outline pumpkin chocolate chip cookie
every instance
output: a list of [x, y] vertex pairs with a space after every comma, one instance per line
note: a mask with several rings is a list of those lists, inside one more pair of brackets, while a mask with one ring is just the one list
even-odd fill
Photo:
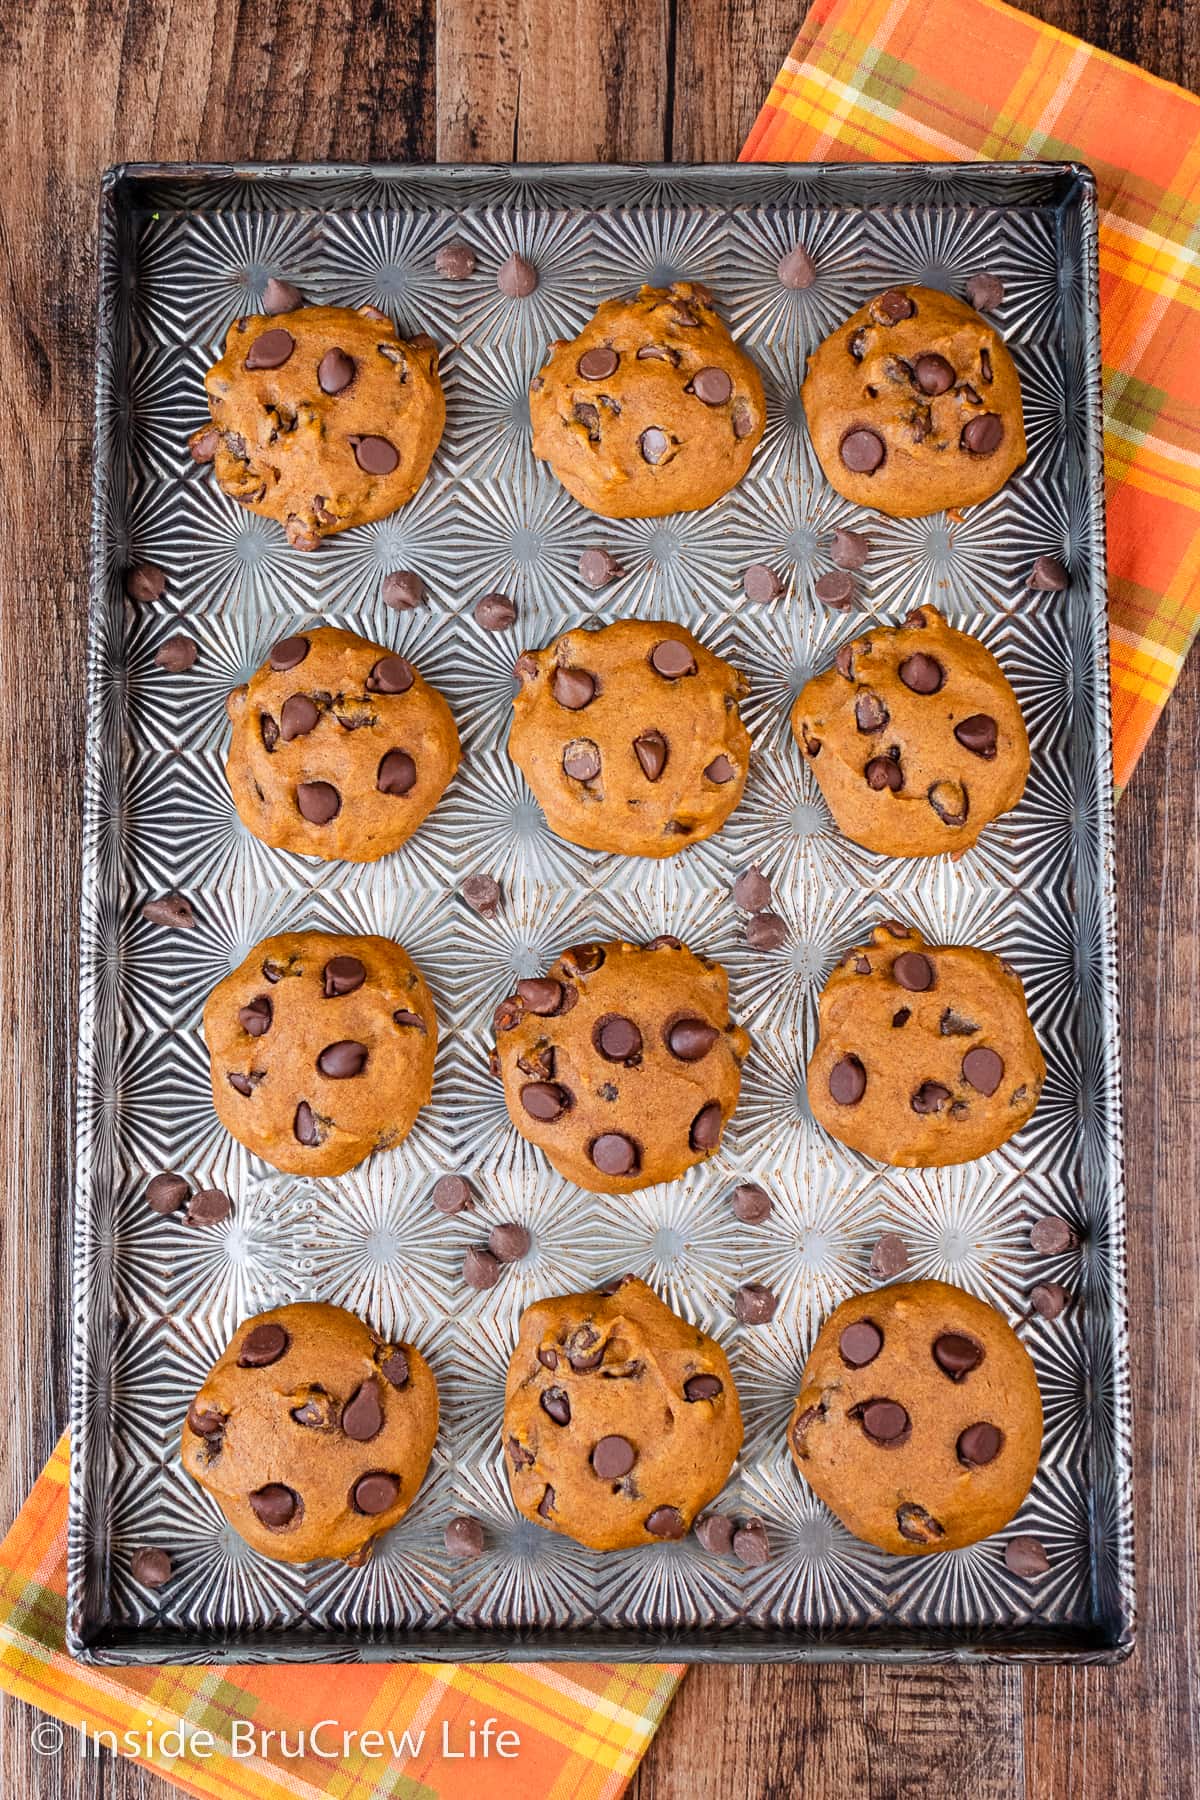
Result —
[[331, 860], [372, 861], [400, 847], [434, 808], [458, 766], [460, 745], [449, 705], [406, 659], [349, 631], [320, 626], [278, 641], [249, 682], [231, 691], [226, 705], [233, 727], [225, 770], [240, 818], [253, 835], [273, 847]]
[[298, 931], [263, 939], [213, 990], [204, 1007], [203, 1028], [210, 1055], [213, 1102], [219, 1120], [239, 1142], [279, 1170], [316, 1176], [343, 1174], [375, 1150], [399, 1144], [430, 1097], [437, 1038], [436, 1014], [423, 977], [400, 945], [381, 937]]
[[650, 517], [705, 508], [743, 478], [766, 423], [762, 381], [753, 362], [735, 343], [702, 284], [675, 281], [669, 288], [643, 287], [635, 299], [607, 299], [575, 339], [553, 343], [548, 361], [532, 382], [530, 402], [534, 455], [547, 462], [568, 491], [590, 510], [609, 518]]
[[749, 1035], [729, 1019], [727, 974], [669, 937], [642, 948], [623, 942], [581, 944], [563, 953], [545, 976], [522, 980], [496, 1010], [492, 1070], [502, 1079], [508, 1112], [518, 1132], [543, 1150], [558, 1172], [592, 1192], [624, 1193], [674, 1178], [715, 1151], [739, 1097], [742, 1064], [750, 1047]]
[[833, 667], [808, 681], [794, 703], [790, 722], [839, 828], [854, 842], [884, 855], [911, 857], [963, 852], [973, 845], [986, 824], [1018, 805], [1030, 768], [1029, 742], [1017, 699], [995, 656], [978, 640], [947, 625], [936, 608], [926, 605], [911, 613], [901, 627], [879, 627], [840, 647]]
[[587, 848], [658, 858], [668, 856], [717, 832], [743, 796], [751, 743], [736, 704], [749, 687], [745, 677], [678, 625], [628, 619], [600, 629], [571, 629], [542, 651], [522, 653], [514, 668], [518, 683], [508, 751], [531, 785], [554, 834]]
[[1043, 1424], [1041, 1399], [1031, 1358], [1007, 1322], [993, 1307], [949, 1284], [927, 1279], [856, 1295], [839, 1305], [822, 1326], [804, 1370], [787, 1437], [793, 1460], [810, 1485], [853, 1535], [895, 1555], [912, 1555], [959, 1548], [994, 1534], [1013, 1518], [1029, 1490], [1039, 1461]]
[[716, 1342], [672, 1312], [643, 1281], [630, 1276], [607, 1290], [541, 1300], [525, 1311], [507, 1377], [503, 1433], [506, 1465], [515, 1503], [527, 1518], [595, 1550], [608, 1551], [682, 1538], [726, 1482], [743, 1440], [742, 1415], [726, 1355]]
[[196, 462], [211, 462], [220, 488], [239, 503], [282, 524], [293, 547], [312, 551], [325, 536], [387, 516], [411, 498], [424, 479], [444, 430], [445, 406], [432, 339], [403, 340], [379, 309], [309, 306], [275, 316], [254, 315], [237, 319], [229, 329], [224, 355], [205, 375], [212, 422], [191, 435], [190, 450]]
[[384, 1340], [355, 1315], [333, 1304], [301, 1303], [272, 1309], [242, 1323], [188, 1409], [182, 1432], [183, 1466], [217, 1501], [229, 1522], [254, 1549], [275, 1560], [297, 1563], [326, 1557], [360, 1564], [372, 1551], [374, 1540], [405, 1516], [425, 1475], [438, 1429], [437, 1385], [426, 1361], [413, 1346]]
[[827, 337], [809, 357], [802, 395], [812, 442], [828, 481], [845, 498], [897, 518], [914, 517], [981, 502], [997, 491], [1025, 459], [1026, 447], [1019, 378], [1003, 338], [980, 314], [952, 296], [921, 286], [902, 286], [876, 297]]
[[1028, 1017], [1022, 985], [1014, 971], [997, 957], [976, 947], [928, 945], [918, 930], [889, 920], [875, 928], [869, 943], [851, 950], [830, 976], [819, 1001], [819, 1038], [807, 1071], [807, 1088], [813, 1115], [837, 1140], [881, 1162], [900, 1167], [932, 1167], [971, 1161], [998, 1148], [1026, 1123], [1036, 1108], [1045, 1076], [1044, 1059]]

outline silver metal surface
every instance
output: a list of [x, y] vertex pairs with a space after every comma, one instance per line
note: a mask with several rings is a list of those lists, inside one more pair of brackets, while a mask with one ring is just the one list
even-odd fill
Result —
[[[522, 1657], [1119, 1657], [1132, 1643], [1133, 1587], [1093, 185], [1086, 171], [1060, 164], [942, 167], [126, 169], [106, 178], [102, 206], [77, 1165], [69, 1636], [73, 1652], [94, 1661]], [[882, 1229], [905, 1237], [915, 1273], [955, 1281], [999, 1306], [1032, 1350], [1046, 1403], [1046, 1442], [1035, 1487], [1013, 1528], [1042, 1538], [1053, 1569], [1035, 1585], [1007, 1573], [1002, 1535], [960, 1553], [894, 1560], [846, 1535], [793, 1471], [783, 1431], [813, 1332], [834, 1303], [869, 1283], [868, 1256]], [[749, 1570], [687, 1542], [601, 1557], [519, 1519], [509, 1501], [498, 1442], [503, 1380], [520, 1310], [535, 1297], [589, 1285], [631, 1267], [727, 1346], [747, 1414], [747, 1440], [722, 1506], [766, 1519], [772, 1561]], [[729, 969], [735, 1015], [755, 1036], [740, 1105], [717, 1158], [673, 1184], [612, 1200], [578, 1192], [513, 1132], [485, 1062], [494, 1002], [572, 940], [675, 932]], [[444, 1421], [429, 1476], [411, 1512], [365, 1567], [272, 1565], [249, 1550], [180, 1468], [176, 1440], [189, 1398], [238, 1321], [261, 1308], [306, 1296], [341, 1302], [424, 1350], [440, 1384]], [[300, 554], [189, 462], [186, 434], [207, 418], [202, 372], [272, 272], [294, 279], [313, 301], [377, 304], [442, 345], [449, 423], [428, 482], [401, 513]], [[677, 618], [749, 674], [754, 763], [743, 803], [718, 838], [657, 864], [587, 852], [555, 840], [504, 751], [515, 654], [574, 622], [631, 616]], [[206, 993], [265, 933], [307, 925], [396, 935], [429, 978], [442, 1024], [434, 1096], [406, 1143], [337, 1181], [279, 1175], [225, 1136], [212, 1113], [199, 1015]], [[802, 1080], [822, 981], [843, 952], [886, 914], [912, 919], [934, 941], [973, 941], [1006, 955], [1024, 978], [1049, 1077], [1032, 1125], [994, 1156], [956, 1169], [882, 1169], [832, 1142], [809, 1117]], [[961, 861], [889, 862], [839, 837], [787, 728], [789, 700], [870, 617], [893, 622], [925, 600], [992, 646], [1014, 684], [1030, 727], [1034, 766], [1023, 803]], [[530, 456], [526, 391], [550, 338], [574, 332], [602, 296], [677, 276], [703, 279], [765, 374], [770, 423], [747, 480], [701, 515], [611, 523], [587, 515]], [[448, 697], [464, 740], [464, 764], [436, 812], [401, 852], [369, 867], [319, 864], [264, 848], [240, 827], [223, 777], [224, 699], [280, 635], [319, 620], [351, 627], [409, 654]], [[830, 491], [811, 453], [797, 391], [808, 348], [871, 294], [904, 279], [952, 289], [986, 268], [1006, 283], [997, 321], [1014, 351], [1025, 393], [1030, 460], [1001, 493], [961, 521], [868, 518]], [[145, 1180], [163, 1167], [229, 1191], [233, 1218], [203, 1231], [147, 1210]], [[831, 614], [812, 595], [835, 523], [870, 528], [859, 613]], [[730, 883], [752, 861], [770, 874], [790, 936], [777, 952], [750, 952]], [[534, 1247], [487, 1295], [462, 1286], [463, 1249], [505, 1218], [527, 1224]], [[1048, 1262], [1029, 1249], [1029, 1223], [1048, 1210], [1077, 1222], [1083, 1250]], [[399, 616], [379, 601], [381, 574], [402, 566], [426, 577], [429, 604]], [[178, 887], [195, 904], [196, 930], [170, 933], [141, 919], [143, 903]], [[450, 1169], [470, 1173], [478, 1209], [446, 1220], [429, 1203], [433, 1181]], [[587, 544], [609, 546], [628, 574], [597, 596], [579, 583], [576, 558]], [[507, 904], [494, 924], [475, 917], [456, 890], [478, 870], [503, 880]], [[441, 1532], [459, 1510], [484, 1521], [486, 1555], [452, 1565]], [[738, 1326], [731, 1296], [748, 1279], [782, 1296], [770, 1327]], [[741, 599], [740, 572], [753, 559], [780, 569], [788, 596], [763, 608]], [[524, 302], [501, 297], [495, 272], [515, 247], [537, 264], [541, 283]], [[451, 234], [477, 247], [478, 273], [459, 285], [436, 276], [433, 252]], [[737, 1223], [727, 1196], [745, 1178], [768, 1186], [776, 1208], [763, 1226]], [[1066, 594], [1028, 593], [1023, 581], [1040, 552], [1063, 554], [1073, 575]], [[122, 571], [143, 557], [168, 571], [161, 602], [131, 606]], [[178, 628], [199, 640], [200, 662], [184, 676], [155, 668], [155, 647]], [[164, 1545], [176, 1572], [157, 1594], [131, 1580], [133, 1550]], [[1065, 1282], [1074, 1300], [1057, 1322], [1028, 1316], [1028, 1289], [1045, 1278]], [[518, 601], [517, 627], [488, 635], [470, 609], [491, 588]], [[783, 290], [775, 263], [798, 240], [815, 255], [815, 286]]]

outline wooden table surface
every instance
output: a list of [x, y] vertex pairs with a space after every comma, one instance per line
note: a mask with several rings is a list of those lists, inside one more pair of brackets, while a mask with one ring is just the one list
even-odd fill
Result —
[[[82, 746], [96, 181], [108, 163], [142, 159], [728, 160], [735, 156], [801, 19], [799, 0], [416, 0], [12, 0], [0, 7], [0, 102], [6, 171], [0, 195], [0, 391], [8, 397], [0, 428], [6, 530], [0, 620], [0, 780], [12, 831], [0, 867], [3, 1164], [0, 1209], [6, 1325], [0, 1336], [0, 1390], [5, 1394], [0, 1529], [17, 1509], [66, 1421], [70, 1143]], [[1119, 1670], [713, 1667], [692, 1671], [632, 1786], [637, 1800], [723, 1800], [786, 1795], [989, 1800], [1200, 1795], [1196, 1494], [1200, 1107], [1200, 873], [1197, 853], [1200, 674], [1194, 657], [1118, 811], [1141, 1636], [1135, 1657]], [[1192, 89], [1200, 88], [1200, 9], [1194, 0], [1032, 0], [1029, 9]], [[41, 1761], [30, 1751], [31, 1710], [3, 1703], [0, 1794], [166, 1796], [167, 1785], [125, 1761]]]

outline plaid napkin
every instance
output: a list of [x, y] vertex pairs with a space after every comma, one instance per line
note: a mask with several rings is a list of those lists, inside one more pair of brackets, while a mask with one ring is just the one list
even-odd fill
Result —
[[816, 0], [741, 154], [744, 161], [1080, 160], [1097, 177], [1101, 216], [1099, 236], [1115, 773], [1118, 788], [1127, 781], [1183, 666], [1200, 621], [1200, 99], [994, 0]]
[[[1086, 161], [1099, 180], [1115, 753], [1118, 783], [1126, 781], [1181, 668], [1200, 621], [1200, 100], [993, 0], [817, 0], [743, 150], [743, 159], [894, 161], [1045, 158]], [[484, 1791], [498, 1800], [616, 1800], [667, 1709], [683, 1669], [676, 1665], [410, 1665], [107, 1669], [76, 1666], [64, 1653], [67, 1441], [64, 1437], [0, 1550], [0, 1686], [75, 1730], [154, 1732], [156, 1746], [134, 1757], [193, 1793], [229, 1800], [311, 1800], [334, 1794], [360, 1800], [403, 1794], [426, 1800], [469, 1800]], [[261, 1753], [241, 1754], [236, 1731], [300, 1733], [333, 1714], [348, 1731], [425, 1732], [423, 1748], [410, 1754], [286, 1757], [277, 1737]], [[519, 1757], [448, 1760], [442, 1755], [443, 1724], [461, 1750], [469, 1721], [489, 1718], [520, 1735]], [[156, 1743], [165, 1728], [212, 1733], [213, 1755], [170, 1756]], [[36, 1724], [34, 1746], [45, 1757], [57, 1754], [56, 1724]]]
[[[682, 1670], [678, 1665], [528, 1664], [253, 1665], [221, 1667], [104, 1668], [78, 1665], [64, 1653], [68, 1440], [65, 1434], [0, 1549], [0, 1688], [37, 1706], [76, 1735], [84, 1722], [90, 1732], [137, 1734], [134, 1758], [191, 1793], [228, 1800], [370, 1800], [409, 1795], [413, 1800], [555, 1800], [613, 1800], [622, 1792], [669, 1704]], [[64, 1743], [61, 1728], [45, 1719], [31, 1726], [33, 1748], [52, 1767]], [[462, 1757], [472, 1719], [479, 1730], [487, 1718], [495, 1720], [488, 1759]], [[506, 1729], [519, 1734], [519, 1754], [507, 1761], [496, 1754], [497, 1733]], [[298, 1736], [333, 1717], [338, 1729], [318, 1732], [314, 1748], [297, 1759]], [[399, 1740], [405, 1731], [425, 1734], [421, 1749], [394, 1755], [386, 1733]], [[341, 1731], [383, 1734], [342, 1756]], [[181, 1756], [163, 1732], [181, 1726], [191, 1747]], [[443, 1728], [454, 1756], [443, 1755]]]

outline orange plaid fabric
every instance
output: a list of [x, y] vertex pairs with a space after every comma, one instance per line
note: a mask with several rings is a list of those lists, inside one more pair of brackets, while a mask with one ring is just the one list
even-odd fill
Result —
[[745, 161], [914, 161], [1034, 159], [1082, 161], [1096, 174], [1101, 209], [1100, 264], [1115, 775], [1124, 786], [1176, 681], [1200, 622], [1200, 99], [993, 0], [816, 0], [741, 153]]
[[[64, 1652], [68, 1441], [64, 1435], [0, 1549], [0, 1688], [36, 1706], [67, 1730], [114, 1734], [121, 1751], [193, 1794], [229, 1800], [480, 1800], [613, 1800], [622, 1792], [664, 1713], [683, 1670], [678, 1665], [550, 1664], [429, 1664], [184, 1666], [109, 1668], [78, 1665]], [[50, 1761], [61, 1752], [63, 1734], [45, 1719], [33, 1728], [33, 1748]], [[474, 1720], [478, 1748], [482, 1724], [494, 1719], [488, 1758], [463, 1756]], [[520, 1749], [510, 1760], [496, 1755], [497, 1733], [516, 1732]], [[301, 1735], [334, 1718], [300, 1756]], [[341, 1754], [341, 1732], [358, 1733], [348, 1754]], [[185, 1738], [183, 1755], [168, 1734], [181, 1727]]]

